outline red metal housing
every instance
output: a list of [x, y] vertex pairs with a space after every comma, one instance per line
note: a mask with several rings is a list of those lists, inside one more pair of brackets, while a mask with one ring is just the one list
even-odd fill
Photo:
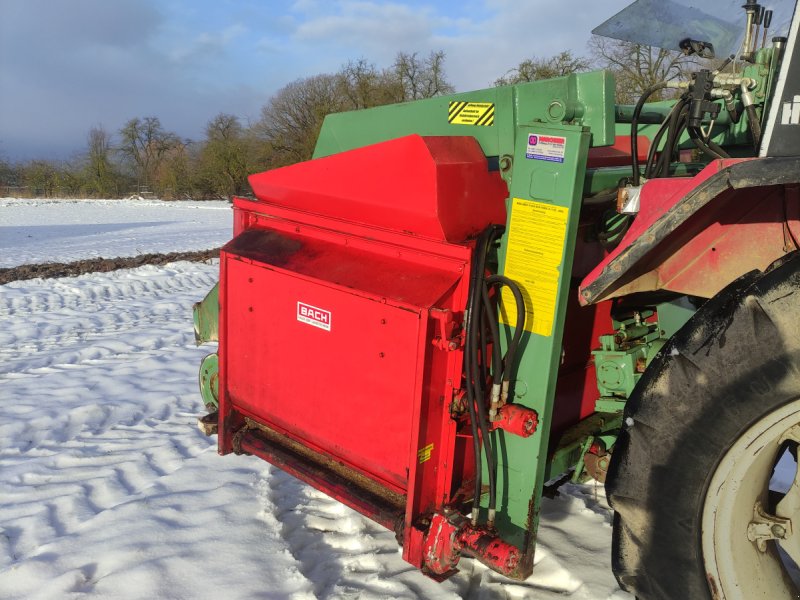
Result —
[[268, 460], [394, 530], [402, 537], [404, 558], [418, 567], [424, 566], [422, 540], [432, 515], [447, 506], [470, 500], [464, 496], [475, 476], [468, 427], [451, 416], [451, 405], [460, 385], [463, 358], [460, 336], [466, 302], [473, 236], [492, 223], [504, 223], [507, 190], [498, 173], [492, 171], [474, 138], [422, 137], [415, 135], [252, 176], [250, 181], [259, 201], [234, 199], [235, 237], [221, 252], [220, 305], [220, 394], [219, 453], [248, 452]]
[[688, 295], [710, 298], [736, 278], [753, 269], [763, 270], [786, 253], [797, 249], [800, 236], [800, 211], [798, 207], [798, 159], [761, 159], [730, 159], [713, 161], [694, 177], [653, 179], [643, 184], [640, 195], [640, 210], [620, 244], [586, 276], [581, 285], [579, 300], [583, 305], [640, 292], [666, 290]]

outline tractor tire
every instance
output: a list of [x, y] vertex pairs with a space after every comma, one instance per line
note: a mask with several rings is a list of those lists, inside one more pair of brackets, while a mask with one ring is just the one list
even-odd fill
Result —
[[[619, 583], [626, 590], [644, 600], [763, 599], [775, 600], [800, 597], [790, 575], [800, 561], [800, 479], [797, 475], [796, 452], [800, 436], [800, 255], [794, 252], [762, 272], [752, 272], [741, 277], [701, 307], [688, 323], [670, 339], [643, 375], [626, 406], [623, 428], [614, 451], [605, 487], [614, 513], [612, 567]], [[768, 491], [776, 464], [788, 451], [791, 486], [778, 493]], [[776, 512], [791, 513], [796, 505], [798, 517], [793, 524], [775, 520]], [[758, 503], [770, 516], [764, 522], [753, 515]]]

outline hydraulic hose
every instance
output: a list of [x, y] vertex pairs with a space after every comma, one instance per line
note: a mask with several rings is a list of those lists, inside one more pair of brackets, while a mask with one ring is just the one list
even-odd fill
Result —
[[472, 436], [475, 467], [474, 489], [471, 518], [473, 525], [477, 524], [482, 486], [481, 446], [477, 414], [475, 406], [476, 401], [475, 392], [472, 381], [472, 368], [474, 349], [473, 341], [476, 327], [480, 322], [479, 311], [474, 299], [475, 295], [474, 291], [483, 275], [478, 273], [479, 256], [486, 251], [486, 247], [482, 244], [483, 236], [477, 240], [471, 267], [469, 293], [466, 324], [466, 340], [464, 362], [464, 369], [466, 384], [467, 400]]
[[665, 148], [657, 160], [653, 174], [654, 177], [669, 177], [669, 171], [673, 156], [675, 153], [681, 136], [687, 125], [689, 108], [689, 102], [688, 98], [684, 98], [679, 110], [674, 113], [669, 126]]
[[488, 327], [492, 344], [492, 377], [493, 385], [499, 386], [502, 379], [502, 351], [500, 347], [500, 337], [499, 328], [496, 311], [489, 296], [487, 282], [483, 283], [481, 292], [483, 303], [483, 310]]
[[[480, 317], [480, 327], [479, 332], [483, 333], [488, 329], [486, 312], [483, 308], [483, 303], [481, 300], [481, 306], [479, 311]], [[486, 360], [480, 360], [480, 373], [481, 377], [480, 381], [483, 382], [487, 381], [489, 376], [488, 368], [488, 364]], [[480, 357], [484, 357], [488, 356], [488, 343], [485, 335], [479, 335], [480, 343]]]
[[[675, 124], [676, 118], [679, 114], [684, 104], [684, 100], [682, 97], [672, 108], [662, 123], [651, 143], [644, 172], [646, 177], [650, 178], [654, 175], [653, 170], [656, 165], [654, 163], [656, 152], [665, 133], [671, 132]], [[670, 143], [665, 143], [661, 156], [669, 152], [671, 156]], [[669, 142], [669, 134], [667, 141]]]
[[[508, 395], [511, 374], [516, 352], [519, 345], [524, 328], [526, 313], [524, 299], [518, 285], [507, 277], [494, 274], [485, 280], [482, 292], [484, 299], [484, 306], [490, 326], [493, 348], [492, 370], [493, 382], [491, 397], [491, 403], [493, 407], [506, 402]], [[498, 284], [509, 287], [515, 299], [517, 317], [515, 325], [515, 331], [509, 344], [505, 357], [501, 354], [499, 328], [496, 310], [488, 295], [488, 288]], [[490, 494], [487, 523], [492, 526], [495, 520], [496, 508], [496, 488], [490, 481]], [[482, 403], [478, 406], [481, 419], [482, 433], [488, 438], [488, 427], [489, 419], [484, 417], [485, 408]], [[487, 460], [494, 466], [493, 448], [491, 458], [487, 451]], [[495, 301], [499, 298], [496, 294]], [[496, 474], [492, 477], [496, 480]]]
[[[486, 268], [486, 261], [487, 255], [499, 232], [499, 228], [491, 225], [482, 235], [485, 239], [483, 252], [479, 255], [478, 274], [478, 286], [475, 292], [475, 306], [481, 306], [481, 313], [485, 315], [480, 321], [487, 323], [492, 343], [492, 367], [493, 391], [500, 388], [502, 356], [499, 341], [499, 329], [496, 312], [492, 308], [484, 275]], [[489, 498], [487, 524], [491, 526], [494, 522], [496, 510], [496, 466], [495, 457], [488, 426], [489, 422], [485, 405], [486, 393], [484, 386], [486, 379], [479, 379], [474, 379], [478, 421], [486, 459], [489, 482]], [[477, 374], [483, 372], [476, 365], [477, 353], [473, 357], [473, 373]], [[482, 350], [486, 348], [485, 337], [485, 330], [481, 328], [480, 333]], [[485, 366], [488, 362], [488, 357], [485, 349], [480, 358]]]
[[465, 363], [465, 375], [468, 406], [473, 437], [473, 449], [475, 456], [475, 482], [471, 517], [473, 524], [477, 524], [482, 490], [481, 440], [487, 457], [490, 486], [490, 498], [495, 485], [493, 455], [488, 437], [488, 427], [485, 423], [485, 414], [481, 414], [480, 409], [485, 401], [485, 397], [478, 358], [481, 347], [479, 336], [481, 326], [482, 300], [481, 290], [483, 286], [486, 255], [494, 233], [494, 226], [489, 226], [478, 238], [474, 252], [470, 280], [466, 334]]
[[604, 189], [590, 196], [583, 197], [582, 202], [582, 206], [602, 206], [616, 201], [618, 192], [617, 186]]
[[756, 153], [758, 153], [760, 147], [762, 134], [761, 125], [757, 115], [755, 107], [753, 104], [748, 104], [746, 108], [749, 123], [753, 139], [753, 143]]
[[[479, 510], [482, 485], [481, 446], [477, 416], [475, 404], [474, 390], [467, 376], [466, 388], [467, 394], [467, 404], [470, 418], [475, 466], [474, 486], [471, 519], [473, 525], [477, 525]], [[465, 349], [465, 364], [471, 362], [471, 346], [468, 344]]]
[[631, 121], [631, 143], [632, 165], [632, 185], [637, 188], [640, 184], [640, 178], [638, 154], [638, 123], [641, 112], [644, 105], [651, 95], [669, 86], [667, 82], [661, 82], [647, 88], [639, 99], [635, 107]]
[[509, 383], [511, 371], [513, 367], [516, 353], [523, 333], [527, 315], [522, 293], [517, 283], [507, 277], [500, 275], [492, 275], [487, 280], [487, 284], [491, 286], [499, 284], [508, 287], [514, 296], [516, 307], [517, 317], [515, 325], [515, 331], [503, 361], [503, 370], [504, 374], [503, 379], [504, 384]]
[[713, 159], [730, 158], [730, 156], [719, 146], [710, 140], [707, 142], [702, 139], [702, 133], [697, 128], [689, 127], [688, 129], [689, 135], [695, 145], [708, 156]]
[[[488, 426], [488, 419], [485, 404], [485, 393], [482, 386], [476, 385], [476, 392], [480, 390], [480, 395], [477, 394], [476, 403], [478, 422], [486, 458], [489, 483], [489, 497], [488, 514], [487, 523], [493, 524], [496, 510], [496, 479], [494, 453], [490, 438]], [[473, 366], [475, 361], [476, 357], [473, 354]], [[480, 462], [476, 468], [481, 468]]]
[[[497, 479], [494, 448], [491, 442], [486, 402], [487, 396], [486, 385], [491, 378], [491, 405], [493, 414], [498, 405], [506, 400], [516, 353], [524, 330], [526, 311], [522, 292], [514, 281], [504, 276], [498, 275], [485, 276], [487, 256], [501, 228], [496, 225], [486, 229], [479, 237], [475, 248], [470, 279], [466, 333], [465, 366], [464, 370], [472, 432], [476, 469], [475, 488], [472, 507], [472, 522], [477, 523], [480, 506], [482, 475], [481, 444], [485, 453], [489, 484], [489, 498], [487, 524], [491, 527], [495, 520], [497, 500]], [[510, 341], [506, 355], [502, 355], [501, 340], [497, 309], [499, 294], [490, 295], [490, 289], [494, 286], [507, 286], [514, 296], [517, 310], [516, 329]], [[488, 351], [491, 343], [491, 360]]]
[[[672, 111], [662, 124], [656, 134], [653, 138], [649, 149], [647, 159], [645, 164], [644, 173], [645, 178], [651, 178], [654, 165], [656, 150], [660, 144], [663, 137], [669, 128], [672, 115]], [[666, 144], [664, 147], [664, 152], [668, 151]]]

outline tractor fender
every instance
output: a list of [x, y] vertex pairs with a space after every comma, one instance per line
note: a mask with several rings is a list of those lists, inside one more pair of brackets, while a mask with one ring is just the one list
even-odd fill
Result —
[[800, 157], [714, 160], [693, 178], [651, 179], [642, 186], [640, 196], [641, 208], [621, 242], [580, 284], [579, 300], [582, 306], [633, 293], [665, 290], [709, 299], [739, 276], [753, 269], [762, 271], [778, 258], [800, 247]]
[[728, 448], [767, 412], [797, 400], [800, 392], [800, 253], [795, 252], [780, 259], [764, 272], [753, 271], [743, 275], [702, 306], [666, 344], [645, 371], [627, 403], [622, 428], [613, 453], [606, 484], [609, 501], [615, 511], [612, 566], [621, 587], [644, 599], [711, 598], [714, 582], [710, 580], [700, 545], [701, 514], [708, 497], [711, 477]]

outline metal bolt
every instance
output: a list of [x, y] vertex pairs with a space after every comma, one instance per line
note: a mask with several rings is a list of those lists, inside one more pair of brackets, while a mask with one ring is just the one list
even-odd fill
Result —
[[784, 539], [786, 535], [786, 529], [780, 525], [776, 524], [771, 526], [771, 531], [774, 536], [779, 539]]
[[385, 356], [383, 352], [380, 352], [379, 355], [380, 358], [384, 358], [384, 356]]

